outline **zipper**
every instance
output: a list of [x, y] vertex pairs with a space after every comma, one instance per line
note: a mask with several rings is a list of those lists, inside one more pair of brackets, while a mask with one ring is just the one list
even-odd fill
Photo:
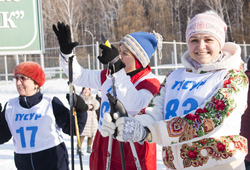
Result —
[[24, 97], [26, 104], [28, 107], [29, 109], [30, 107], [27, 101], [26, 97]]
[[31, 165], [33, 170], [35, 170], [33, 162], [32, 152], [30, 155], [31, 161]]

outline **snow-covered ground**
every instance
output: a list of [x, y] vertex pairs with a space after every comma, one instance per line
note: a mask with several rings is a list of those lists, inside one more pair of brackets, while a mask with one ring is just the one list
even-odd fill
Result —
[[[65, 80], [61, 80], [57, 79], [59, 80], [47, 80], [44, 85], [42, 89], [42, 92], [47, 95], [51, 96], [55, 96], [59, 98], [64, 104], [64, 105], [68, 107], [68, 102], [66, 98], [66, 93], [68, 93], [69, 89], [66, 78]], [[0, 169], [5, 170], [15, 170], [16, 168], [14, 162], [14, 148], [13, 144], [12, 139], [10, 141], [2, 145], [0, 145]], [[1, 103], [3, 107], [4, 105], [10, 98], [17, 97], [18, 95], [15, 85], [15, 81], [9, 81], [8, 84], [4, 82], [0, 84], [0, 103]], [[85, 138], [83, 145], [82, 146], [82, 151], [84, 154], [84, 156], [82, 156], [83, 164], [83, 169], [85, 170], [89, 169], [89, 158], [90, 154], [86, 153], [86, 147], [87, 143]], [[162, 162], [161, 146], [157, 146], [157, 170], [167, 169], [166, 168]], [[71, 149], [70, 136], [63, 134], [64, 140], [68, 149], [69, 156], [69, 160], [71, 163]], [[74, 156], [75, 170], [80, 170], [79, 157], [79, 156], [75, 154]], [[81, 89], [81, 87], [75, 86], [76, 92], [78, 94], [80, 93]], [[92, 93], [93, 95], [97, 93], [97, 89], [92, 89]], [[159, 77], [159, 80], [162, 81], [162, 77]], [[76, 145], [76, 136], [75, 139], [75, 147]], [[70, 164], [70, 168], [71, 170], [71, 166]], [[76, 149], [75, 152], [73, 153], [76, 153]]]

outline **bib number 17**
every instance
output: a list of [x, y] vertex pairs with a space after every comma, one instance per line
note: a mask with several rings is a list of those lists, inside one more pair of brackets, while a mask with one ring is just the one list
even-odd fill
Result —
[[[30, 143], [30, 147], [35, 147], [35, 139], [38, 128], [37, 126], [29, 126], [31, 127], [26, 127], [26, 131], [32, 131], [31, 132]], [[19, 133], [20, 135], [21, 142], [22, 148], [26, 148], [26, 146], [25, 135], [26, 134], [27, 136], [27, 132], [25, 133], [24, 128], [25, 127], [21, 127], [15, 131], [17, 132], [15, 133]]]

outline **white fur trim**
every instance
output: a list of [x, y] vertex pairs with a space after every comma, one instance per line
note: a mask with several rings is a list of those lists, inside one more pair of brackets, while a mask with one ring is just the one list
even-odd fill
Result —
[[226, 43], [222, 50], [226, 55], [226, 58], [219, 62], [211, 64], [203, 64], [202, 67], [196, 70], [188, 61], [188, 58], [191, 57], [188, 50], [185, 52], [181, 59], [183, 64], [185, 68], [191, 69], [192, 71], [196, 73], [200, 73], [202, 71], [212, 71], [222, 69], [239, 69], [241, 62], [242, 64], [241, 54], [241, 50], [240, 46], [234, 43], [227, 42], [229, 43]]

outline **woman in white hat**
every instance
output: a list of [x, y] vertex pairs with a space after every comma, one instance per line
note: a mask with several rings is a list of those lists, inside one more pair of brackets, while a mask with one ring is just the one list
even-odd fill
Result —
[[[239, 135], [241, 124], [241, 116], [244, 112], [246, 106], [248, 86], [248, 79], [242, 70], [241, 51], [240, 46], [234, 43], [225, 43], [225, 38], [227, 27], [224, 21], [214, 11], [209, 11], [195, 15], [187, 25], [186, 35], [186, 39], [188, 50], [182, 57], [182, 63], [186, 68], [174, 70], [167, 75], [159, 94], [154, 98], [152, 106], [145, 109], [146, 114], [133, 117], [120, 118], [114, 123], [105, 121], [105, 127], [118, 127], [118, 133], [117, 139], [120, 141], [127, 141], [131, 140], [135, 142], [146, 141], [163, 146], [163, 161], [167, 169], [184, 170], [198, 169], [215, 170], [232, 170], [230, 169], [245, 170], [244, 158], [247, 153], [247, 139]], [[104, 114], [104, 118], [109, 119], [109, 114]], [[112, 132], [112, 128], [105, 132]]]

